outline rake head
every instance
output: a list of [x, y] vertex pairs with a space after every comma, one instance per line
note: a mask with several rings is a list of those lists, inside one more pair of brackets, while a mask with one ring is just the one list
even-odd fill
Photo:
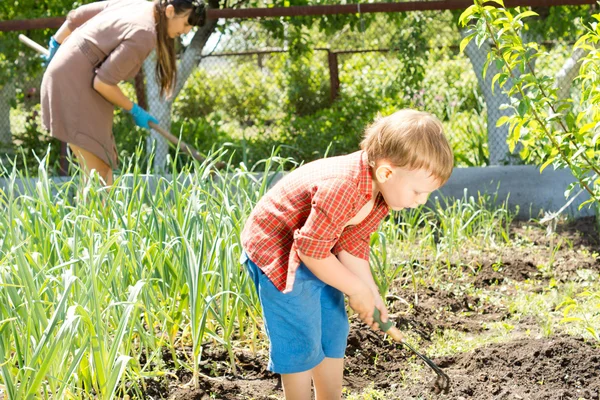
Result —
[[433, 369], [437, 376], [434, 385], [434, 394], [444, 393], [448, 393], [450, 388], [450, 379], [435, 363], [425, 356], [416, 351], [411, 345], [404, 341], [400, 332], [390, 320], [385, 323], [381, 322], [381, 316], [379, 310], [375, 308], [373, 315], [374, 321], [377, 322], [381, 330], [388, 333], [395, 341], [404, 345], [422, 360], [432, 369]]
[[416, 355], [420, 358], [432, 369], [433, 369], [437, 376], [434, 382], [434, 394], [444, 393], [448, 393], [450, 388], [450, 379], [447, 374], [442, 371], [436, 364], [427, 357], [417, 352], [414, 348], [404, 341], [400, 342], [407, 347]]

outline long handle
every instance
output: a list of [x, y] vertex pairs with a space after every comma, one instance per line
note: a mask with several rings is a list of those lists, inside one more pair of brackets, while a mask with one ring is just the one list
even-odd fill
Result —
[[149, 121], [149, 126], [160, 134], [172, 143], [179, 146], [183, 151], [191, 156], [195, 159], [202, 162], [206, 159], [196, 150], [185, 142], [181, 141], [175, 136], [165, 129], [159, 125]]
[[[180, 146], [183, 151], [199, 161], [203, 161], [206, 159], [199, 152], [185, 142], [181, 141], [176, 137], [168, 131], [157, 124], [150, 122], [149, 124], [151, 128], [155, 130], [165, 138], [172, 143]], [[49, 55], [49, 51], [45, 48], [36, 42], [21, 33], [19, 36], [19, 40], [23, 43], [36, 51], [41, 54], [45, 55]]]
[[45, 56], [49, 56], [49, 51], [45, 48], [36, 42], [26, 36], [22, 34], [21, 33], [18, 37], [20, 41], [29, 47], [33, 49], [39, 53]]

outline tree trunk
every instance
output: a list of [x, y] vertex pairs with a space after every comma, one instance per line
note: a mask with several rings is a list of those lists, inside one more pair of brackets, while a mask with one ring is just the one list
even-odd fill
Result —
[[[483, 74], [483, 66], [491, 49], [487, 41], [483, 43], [480, 48], [472, 39], [465, 49], [465, 53], [471, 62], [480, 87], [484, 95], [485, 102], [487, 106], [487, 122], [488, 138], [489, 160], [489, 165], [499, 165], [507, 163], [510, 158], [510, 154], [507, 142], [508, 134], [508, 126], [504, 125], [499, 127], [496, 126], [498, 120], [503, 116], [510, 115], [510, 110], [500, 110], [501, 104], [509, 104], [509, 98], [501, 89], [496, 81], [493, 93], [491, 88], [493, 77], [499, 72], [494, 62], [490, 63], [484, 79]], [[469, 32], [463, 30], [461, 33], [464, 37]]]
[[578, 76], [581, 58], [586, 55], [586, 51], [580, 48], [574, 50], [570, 58], [566, 60], [561, 69], [557, 74], [555, 78], [555, 86], [557, 89], [557, 95], [559, 100], [567, 100], [570, 96], [570, 91], [573, 81]]
[[[160, 96], [160, 86], [156, 80], [156, 74], [155, 70], [156, 60], [156, 52], [154, 51], [145, 61], [143, 66], [147, 84], [147, 88], [146, 92], [149, 112], [159, 120], [161, 126], [170, 129], [171, 121], [171, 109], [173, 100], [181, 90], [192, 72], [198, 65], [202, 50], [208, 39], [215, 29], [217, 24], [217, 20], [207, 20], [205, 24], [198, 29], [182, 56], [178, 66], [177, 76], [177, 80], [171, 100], [167, 100]], [[168, 142], [155, 131], [152, 131], [147, 141], [147, 150], [149, 151], [155, 146], [155, 156], [153, 165], [155, 172], [162, 172], [165, 170], [168, 151]], [[178, 131], [173, 135], [178, 136]]]
[[[146, 88], [148, 107], [150, 114], [157, 118], [161, 126], [170, 130], [172, 101], [167, 100], [160, 96], [160, 86], [156, 79], [156, 73], [155, 69], [156, 59], [156, 53], [154, 50], [149, 57], [145, 60], [143, 65], [144, 73], [147, 79]], [[157, 132], [152, 129], [146, 143], [148, 153], [154, 149], [154, 172], [159, 173], [164, 172], [168, 153], [168, 142]]]

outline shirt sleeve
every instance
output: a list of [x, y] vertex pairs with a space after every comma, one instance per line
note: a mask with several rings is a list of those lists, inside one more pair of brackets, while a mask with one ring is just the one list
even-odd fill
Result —
[[376, 201], [374, 208], [371, 212], [360, 224], [346, 228], [337, 242], [333, 250], [336, 255], [343, 250], [358, 258], [369, 261], [370, 252], [370, 242], [371, 236], [378, 228], [381, 222], [389, 214], [389, 208], [381, 196], [379, 196]]
[[323, 259], [332, 254], [332, 249], [338, 240], [345, 225], [357, 212], [358, 194], [358, 189], [349, 182], [333, 180], [325, 182], [315, 189], [311, 203], [311, 211], [303, 227], [294, 232], [294, 246], [297, 251], [307, 256], [317, 259]]
[[344, 232], [335, 246], [333, 250], [333, 254], [338, 254], [343, 250], [356, 257], [368, 261], [370, 254], [370, 239], [372, 232], [362, 229], [358, 229], [358, 227], [351, 227]]
[[99, 13], [105, 9], [109, 3], [109, 1], [101, 1], [81, 6], [71, 11], [67, 14], [66, 20], [68, 28], [72, 31], [79, 27]]
[[99, 79], [106, 84], [115, 85], [121, 82], [134, 77], [141, 67], [142, 63], [154, 47], [154, 37], [153, 33], [145, 31], [137, 31], [130, 36], [125, 38], [108, 56], [96, 72]]

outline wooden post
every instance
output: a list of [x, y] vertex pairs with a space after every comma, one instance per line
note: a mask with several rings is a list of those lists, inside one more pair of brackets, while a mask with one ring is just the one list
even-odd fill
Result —
[[328, 56], [328, 60], [330, 76], [330, 100], [332, 104], [339, 95], [339, 74], [337, 53], [327, 50]]

